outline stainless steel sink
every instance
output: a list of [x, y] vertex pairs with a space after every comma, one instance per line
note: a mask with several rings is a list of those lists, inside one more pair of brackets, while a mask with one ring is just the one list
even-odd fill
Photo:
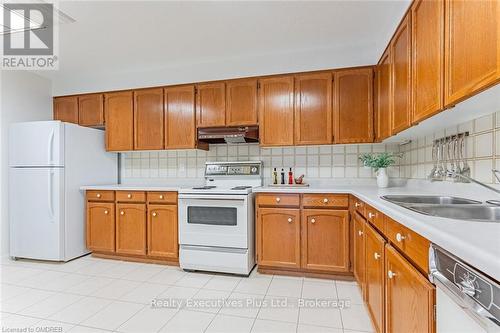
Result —
[[462, 198], [447, 196], [438, 196], [416, 195], [387, 195], [381, 197], [381, 198], [393, 203], [406, 206], [408, 205], [417, 204], [443, 205], [471, 204], [481, 204], [481, 202], [473, 200]]
[[432, 216], [439, 217], [471, 221], [490, 222], [500, 222], [500, 206], [476, 205], [408, 205], [406, 207], [416, 212]]

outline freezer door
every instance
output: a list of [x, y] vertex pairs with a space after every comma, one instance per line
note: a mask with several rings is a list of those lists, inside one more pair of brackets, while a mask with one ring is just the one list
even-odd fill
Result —
[[63, 220], [64, 198], [64, 168], [9, 168], [9, 210], [10, 236], [10, 255], [14, 257], [48, 260], [63, 260], [64, 256], [63, 250], [64, 240]]
[[64, 166], [64, 123], [57, 121], [40, 121], [34, 122], [15, 123], [9, 126], [9, 165], [12, 167], [28, 167], [33, 166], [37, 167], [58, 166]]

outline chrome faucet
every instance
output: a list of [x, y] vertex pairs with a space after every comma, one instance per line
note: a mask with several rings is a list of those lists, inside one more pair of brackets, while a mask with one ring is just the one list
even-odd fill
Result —
[[[500, 194], [500, 190], [497, 189], [493, 187], [483, 183], [468, 176], [455, 172], [449, 172], [450, 176], [462, 178], [465, 182], [472, 182], [477, 184], [483, 187], [495, 192], [495, 193]], [[496, 169], [492, 169], [493, 174], [494, 174], [496, 179], [500, 182], [500, 171]]]

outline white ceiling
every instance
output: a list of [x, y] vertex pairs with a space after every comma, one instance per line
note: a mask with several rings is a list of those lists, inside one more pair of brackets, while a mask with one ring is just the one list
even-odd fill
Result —
[[179, 83], [232, 77], [361, 65], [376, 63], [395, 28], [409, 4], [409, 0], [395, 1], [276, 1], [272, 2], [240, 1], [213, 2], [167, 1], [59, 1], [59, 8], [77, 21], [73, 23], [61, 25], [59, 39], [59, 71], [39, 73], [53, 79], [54, 94], [126, 88], [134, 86]]

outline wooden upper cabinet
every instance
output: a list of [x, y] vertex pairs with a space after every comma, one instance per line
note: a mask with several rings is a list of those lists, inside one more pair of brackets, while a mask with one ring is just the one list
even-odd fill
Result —
[[115, 220], [114, 203], [100, 202], [87, 202], [87, 224], [86, 229], [87, 249], [94, 251], [98, 251], [115, 252]]
[[78, 109], [78, 96], [71, 96], [69, 97], [55, 97], [53, 100], [53, 116], [54, 120], [59, 120], [64, 122], [68, 122], [78, 124], [79, 120]]
[[443, 78], [444, 60], [444, 0], [429, 1], [427, 0], [415, 0], [412, 5], [411, 10], [411, 22], [412, 30], [411, 34], [412, 48], [412, 102], [413, 124], [417, 123], [441, 111], [443, 107], [443, 88], [444, 82]]
[[134, 149], [139, 150], [146, 150], [163, 149], [164, 137], [163, 88], [155, 88], [151, 89], [139, 90], [134, 92]]
[[260, 79], [259, 100], [259, 124], [260, 146], [285, 146], [294, 144], [294, 78], [292, 75]]
[[334, 111], [335, 143], [368, 143], [373, 142], [374, 137], [373, 128], [373, 71], [371, 67], [336, 71], [334, 75], [334, 97]]
[[104, 126], [104, 98], [103, 94], [89, 94], [87, 95], [82, 95], [78, 97], [79, 119], [79, 124], [83, 126]]
[[391, 132], [393, 135], [411, 126], [411, 27], [410, 23], [411, 15], [407, 14], [404, 18], [394, 36], [390, 44], [392, 59], [392, 117]]
[[385, 242], [383, 238], [369, 224], [365, 224], [366, 244], [365, 250], [366, 260], [366, 300], [371, 318], [375, 328], [375, 332], [384, 332], [384, 316], [385, 298], [384, 294], [385, 290], [384, 250]]
[[148, 255], [176, 259], [178, 258], [178, 250], [177, 205], [172, 205], [157, 204], [153, 205], [148, 205], [147, 236], [147, 251]]
[[364, 219], [360, 217], [356, 212], [354, 215], [354, 226], [353, 230], [354, 232], [353, 237], [354, 247], [353, 245], [354, 252], [353, 273], [361, 288], [364, 296], [365, 290], [365, 227], [365, 223]]
[[434, 286], [394, 249], [390, 246], [386, 245], [385, 253], [386, 279], [386, 332], [392, 333], [407, 332], [427, 332], [431, 333], [435, 332], [434, 310], [435, 298], [435, 290]]
[[123, 254], [133, 254], [146, 255], [146, 204], [118, 203], [116, 206], [116, 252]]
[[392, 68], [391, 59], [390, 48], [388, 48], [381, 58], [377, 67], [376, 73], [377, 87], [377, 107], [376, 141], [381, 141], [391, 136], [391, 116], [392, 112], [391, 74], [391, 66]]
[[258, 264], [264, 266], [268, 266], [288, 268], [300, 268], [300, 209], [268, 208], [259, 208], [258, 212], [257, 229], [257, 248]]
[[348, 214], [348, 210], [312, 209], [302, 209], [302, 267], [310, 270], [314, 270], [326, 272], [347, 272], [349, 268]]
[[197, 84], [196, 105], [197, 127], [212, 127], [225, 126], [226, 89], [225, 82], [215, 82], [217, 83]]
[[104, 108], [105, 110], [106, 144], [106, 149], [109, 151], [124, 151], [133, 150], [134, 146], [134, 114], [133, 91], [127, 91], [125, 92], [108, 93], [104, 94], [105, 104]]
[[473, 1], [467, 0], [447, 0], [445, 8], [445, 106], [452, 105], [478, 92], [500, 80], [500, 2], [496, 0]]
[[257, 96], [257, 86], [258, 82], [257, 79], [243, 79], [239, 80], [232, 80], [226, 82], [226, 126], [255, 125], [258, 123], [257, 108], [258, 103]]
[[195, 148], [196, 144], [195, 102], [195, 89], [193, 84], [187, 86], [183, 86], [164, 88], [165, 134], [165, 148], [170, 149], [178, 149]]
[[299, 145], [304, 144], [331, 144], [333, 139], [332, 130], [332, 73], [320, 73], [318, 74], [304, 74], [295, 76], [295, 144]]

